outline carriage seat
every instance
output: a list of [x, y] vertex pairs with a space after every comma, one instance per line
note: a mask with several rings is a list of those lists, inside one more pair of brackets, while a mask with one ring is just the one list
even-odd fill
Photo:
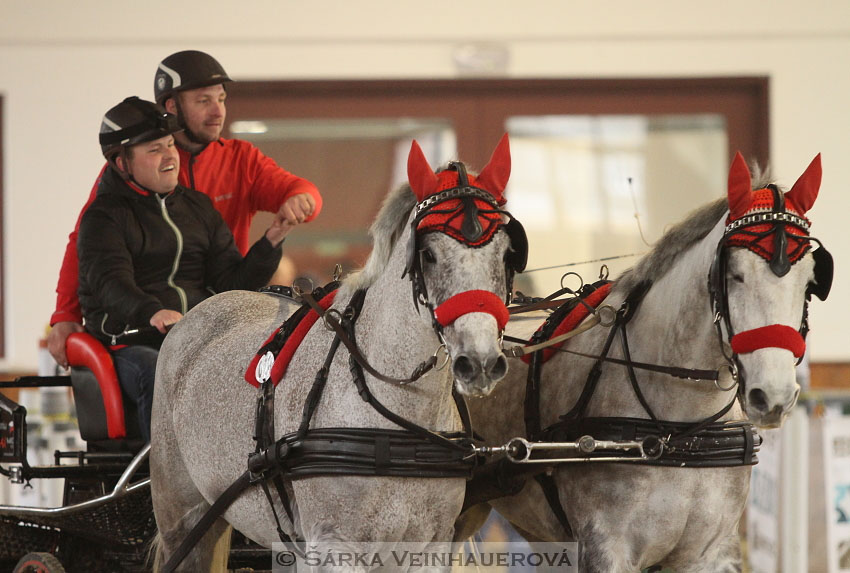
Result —
[[124, 400], [111, 355], [101, 342], [85, 331], [70, 334], [66, 342], [66, 353], [71, 370], [71, 379], [81, 438], [89, 443], [107, 440], [131, 440], [141, 439], [135, 405]]

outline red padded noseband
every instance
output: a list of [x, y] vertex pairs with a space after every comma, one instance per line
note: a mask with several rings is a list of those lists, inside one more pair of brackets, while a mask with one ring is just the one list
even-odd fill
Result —
[[490, 314], [496, 319], [499, 330], [503, 330], [509, 319], [509, 312], [503, 300], [492, 292], [483, 290], [471, 290], [459, 293], [451, 297], [437, 307], [434, 312], [435, 318], [441, 326], [446, 327], [463, 315], [476, 312], [484, 312]]
[[762, 348], [781, 348], [791, 351], [795, 357], [800, 358], [805, 353], [805, 341], [798, 330], [786, 325], [774, 324], [738, 333], [731, 338], [731, 346], [734, 353], [739, 354], [749, 353]]

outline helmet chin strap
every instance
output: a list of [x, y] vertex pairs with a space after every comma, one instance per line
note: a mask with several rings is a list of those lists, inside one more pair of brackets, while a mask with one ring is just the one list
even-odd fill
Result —
[[[137, 185], [140, 185], [135, 180], [129, 168], [130, 163], [127, 148], [121, 148], [120, 152], [111, 158], [109, 162], [124, 181], [130, 181]], [[119, 165], [119, 157], [121, 161]]]
[[177, 93], [175, 93], [172, 97], [176, 107], [176, 114], [179, 126], [183, 129], [182, 134], [193, 144], [202, 146], [206, 146], [209, 142], [201, 139], [191, 130], [185, 120], [184, 114]]
[[157, 193], [138, 182], [129, 170], [129, 162], [126, 153], [126, 149], [122, 149], [120, 155], [122, 162], [127, 169], [120, 168], [117, 161], [118, 156], [114, 157], [110, 162], [112, 166], [122, 179], [132, 186], [136, 188], [152, 195], [156, 195]]

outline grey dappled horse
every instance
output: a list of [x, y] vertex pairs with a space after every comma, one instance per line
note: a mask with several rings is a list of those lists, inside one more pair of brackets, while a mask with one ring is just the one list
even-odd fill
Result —
[[[369, 364], [383, 375], [403, 378], [434, 354], [443, 341], [452, 363], [448, 368], [432, 371], [409, 385], [391, 384], [365, 375], [370, 391], [391, 411], [429, 430], [449, 432], [462, 429], [451, 391], [456, 379], [461, 394], [484, 395], [506, 374], [507, 362], [501, 351], [501, 332], [494, 314], [471, 308], [459, 311], [437, 334], [433, 309], [457, 294], [483, 293], [500, 305], [507, 321], [504, 303], [513, 271], [504, 264], [512, 255], [510, 233], [498, 208], [482, 215], [470, 201], [446, 198], [468, 193], [480, 208], [482, 192], [488, 205], [500, 205], [511, 167], [506, 136], [478, 177], [450, 169], [434, 174], [414, 141], [408, 165], [409, 184], [388, 195], [371, 229], [375, 246], [364, 268], [343, 281], [332, 306], [342, 311], [356, 290], [368, 288], [356, 325], [356, 342]], [[291, 300], [241, 290], [216, 295], [189, 312], [169, 334], [159, 355], [152, 424], [151, 478], [154, 509], [159, 530], [158, 560], [168, 559], [199, 517], [246, 468], [247, 455], [252, 452], [257, 390], [242, 379], [247, 365], [268, 336], [296, 309]], [[310, 542], [451, 540], [454, 522], [463, 503], [464, 478], [322, 476], [286, 481], [295, 523], [290, 522], [275, 493], [276, 511], [287, 534]], [[254, 486], [244, 492], [215, 524], [181, 566], [184, 571], [210, 570], [214, 545], [219, 541], [218, 558], [226, 560], [228, 524], [267, 548], [279, 540], [273, 513], [261, 488]], [[275, 411], [276, 436], [297, 431], [308, 392], [334, 338], [318, 319], [298, 349], [276, 390]], [[341, 346], [330, 367], [324, 392], [312, 420], [311, 428], [398, 428], [362, 400], [349, 369], [348, 352]], [[418, 305], [413, 302], [410, 280], [402, 276], [419, 266]], [[465, 216], [451, 220], [464, 223], [463, 233], [448, 220], [449, 206], [458, 206]], [[430, 198], [443, 200], [425, 217], [414, 218]], [[488, 239], [474, 230], [482, 224], [490, 226]]]
[[[636, 287], [648, 279], [652, 283], [627, 326], [631, 361], [697, 369], [718, 368], [723, 375], [717, 383], [678, 379], [664, 373], [636, 370], [639, 387], [648, 405], [661, 420], [697, 422], [723, 410], [736, 395], [727, 365], [736, 360], [741, 377], [738, 389], [745, 412], [757, 426], [778, 427], [796, 402], [799, 390], [795, 375], [796, 355], [802, 354], [801, 323], [805, 323], [804, 304], [811, 292], [824, 299], [831, 280], [831, 257], [820, 247], [813, 256], [807, 236], [805, 214], [816, 198], [821, 179], [819, 155], [784, 198], [765, 188], [765, 181], [750, 181], [749, 171], [739, 154], [730, 171], [728, 198], [704, 206], [664, 235], [649, 253], [616, 281], [604, 302], [617, 309]], [[738, 525], [747, 497], [751, 470], [750, 466], [686, 468], [591, 462], [559, 464], [553, 474], [561, 504], [580, 547], [580, 570], [584, 573], [633, 573], [658, 563], [679, 573], [741, 571]], [[517, 360], [511, 363], [510, 374], [488, 398], [469, 402], [475, 428], [489, 444], [502, 444], [516, 436], [526, 436], [523, 407], [527, 366]], [[576, 405], [595, 360], [558, 351], [542, 368], [540, 410], [542, 429], [556, 422]], [[532, 539], [551, 541], [568, 539], [536, 480], [530, 478], [518, 495], [494, 500], [489, 504]], [[648, 418], [622, 364], [603, 364], [598, 385], [587, 406], [586, 416]], [[564, 343], [563, 349], [599, 355], [611, 327], [596, 326]], [[770, 220], [766, 225], [736, 228], [724, 235], [727, 223], [772, 215], [771, 210], [796, 212], [798, 227], [785, 215], [787, 231], [782, 238]], [[465, 513], [457, 525], [460, 539], [477, 529], [490, 510], [483, 504]], [[718, 335], [713, 304], [707, 284], [711, 268], [715, 283], [712, 290], [726, 292], [728, 323], [720, 317], [722, 333]], [[512, 319], [505, 334], [528, 340], [542, 320]], [[743, 412], [737, 402], [721, 419], [743, 419]], [[622, 343], [615, 338], [609, 356], [623, 359]], [[729, 346], [729, 324], [737, 335]], [[784, 202], [785, 209], [775, 208], [774, 201]]]

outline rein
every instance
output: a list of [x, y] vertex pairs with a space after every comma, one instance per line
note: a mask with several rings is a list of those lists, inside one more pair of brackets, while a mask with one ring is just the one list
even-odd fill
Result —
[[[591, 315], [578, 327], [564, 334], [550, 338], [538, 335], [530, 340], [504, 335], [504, 340], [519, 344], [505, 349], [505, 354], [510, 357], [521, 357], [557, 345], [598, 325], [607, 327], [614, 326], [627, 310], [625, 302], [619, 311], [605, 304], [595, 308], [589, 308]], [[561, 348], [551, 350], [606, 362], [623, 365], [633, 368], [667, 374], [676, 378], [697, 381], [713, 381], [716, 385], [724, 368], [728, 369], [734, 378], [738, 373], [731, 365], [712, 370], [687, 368], [647, 363], [626, 359], [620, 359], [602, 355], [592, 354]], [[510, 308], [512, 315], [551, 307], [553, 302], [558, 306], [574, 304], [576, 299], [583, 304], [582, 288], [577, 292], [567, 289], [562, 289], [545, 299], [525, 305]], [[565, 292], [574, 293], [577, 297], [565, 300], [551, 300]], [[721, 390], [728, 390], [732, 388], [717, 387]], [[585, 290], [584, 296], [590, 292]]]
[[[294, 523], [290, 499], [283, 481], [284, 475], [290, 479], [330, 475], [386, 476], [427, 478], [470, 477], [479, 460], [474, 447], [470, 416], [462, 397], [453, 390], [453, 396], [464, 426], [464, 432], [434, 432], [407, 420], [388, 409], [371, 393], [363, 375], [363, 369], [382, 381], [405, 385], [419, 378], [434, 366], [435, 357], [419, 365], [409, 379], [398, 379], [377, 373], [359, 351], [354, 338], [354, 324], [361, 310], [366, 290], [356, 291], [344, 312], [324, 311], [311, 293], [296, 293], [308, 307], [316, 311], [335, 336], [323, 365], [318, 371], [304, 404], [301, 423], [298, 430], [275, 440], [274, 421], [275, 384], [268, 378], [261, 381], [255, 414], [255, 450], [248, 458], [248, 469], [227, 488], [201, 518], [164, 566], [163, 571], [170, 573], [176, 569], [217, 518], [221, 516], [239, 495], [252, 485], [261, 486], [272, 510], [282, 542], [293, 542], [283, 530], [267, 483], [272, 482], [290, 521]], [[323, 393], [329, 370], [340, 344], [349, 349], [349, 362], [353, 380], [361, 397], [381, 415], [400, 426], [401, 430], [366, 428], [332, 428], [310, 429], [309, 425]]]
[[[433, 368], [437, 361], [437, 351], [432, 357], [418, 365], [410, 376], [406, 378], [397, 378], [382, 374], [370, 365], [362, 353], [343, 326], [341, 321], [348, 320], [353, 321], [356, 316], [352, 316], [348, 311], [354, 307], [349, 306], [344, 315], [332, 309], [328, 310], [321, 308], [311, 293], [303, 292], [295, 292], [294, 294], [306, 303], [312, 310], [316, 312], [323, 321], [328, 329], [333, 331], [340, 342], [346, 347], [352, 358], [361, 367], [374, 377], [384, 382], [401, 385], [406, 385], [416, 381]], [[357, 292], [363, 292], [365, 297], [365, 290]]]
[[[725, 390], [717, 384], [722, 370], [693, 369], [637, 362], [631, 359], [626, 328], [652, 284], [646, 280], [634, 288], [615, 312], [613, 322], [600, 354], [596, 355], [558, 348], [552, 350], [595, 359], [582, 392], [573, 408], [557, 422], [546, 428], [540, 427], [540, 379], [543, 365], [542, 350], [563, 341], [554, 339], [543, 342], [557, 327], [557, 321], [548, 321], [529, 341], [505, 337], [514, 342], [531, 344], [525, 403], [526, 439], [516, 438], [503, 446], [478, 448], [479, 452], [486, 455], [503, 452], [513, 464], [507, 467], [503, 461], [494, 467], [486, 467], [467, 486], [468, 495], [477, 502], [487, 501], [478, 490], [486, 490], [490, 499], [516, 492], [527, 477], [534, 477], [540, 486], [549, 505], [568, 537], [574, 536], [550, 469], [558, 464], [593, 461], [626, 462], [648, 465], [679, 467], [725, 467], [756, 464], [761, 439], [750, 422], [742, 421], [717, 422], [733, 407], [736, 396], [718, 412], [698, 422], [672, 422], [659, 419], [644, 397], [637, 380], [635, 369], [647, 370], [690, 380], [712, 380], [719, 389]], [[585, 412], [596, 389], [605, 362], [626, 365], [631, 386], [649, 419], [614, 417], [586, 417]], [[623, 351], [624, 359], [610, 358], [608, 354], [618, 334]], [[582, 302], [601, 282], [596, 285], [582, 286], [576, 298]], [[602, 322], [598, 316], [591, 316], [582, 326], [586, 330]], [[565, 450], [574, 453], [569, 457], [553, 457], [552, 452]], [[524, 347], [513, 347], [508, 355], [523, 355], [517, 350]], [[728, 367], [735, 380], [738, 371], [733, 364]], [[533, 458], [533, 450], [544, 451], [543, 457]], [[563, 306], [579, 304], [573, 299], [568, 299]]]
[[[561, 417], [561, 421], [545, 429], [539, 427], [539, 381], [542, 369], [542, 364], [537, 354], [533, 356], [529, 370], [526, 399], [526, 420], [527, 434], [530, 439], [546, 438], [555, 433], [563, 435], [569, 426], [576, 426], [576, 420], [594, 420], [584, 415], [601, 376], [602, 363], [608, 362], [626, 366], [631, 385], [639, 402], [661, 435], [670, 423], [659, 420], [643, 395], [637, 380], [635, 369], [641, 369], [669, 375], [682, 379], [695, 380], [712, 380], [717, 385], [722, 370], [707, 370], [676, 367], [638, 362], [631, 359], [626, 328], [652, 283], [646, 281], [637, 285], [628, 295], [616, 313], [614, 322], [599, 355], [590, 354], [559, 348], [558, 351], [594, 359], [595, 363], [589, 372], [583, 391], [572, 409]], [[734, 398], [718, 412], [697, 423], [681, 423], [676, 432], [660, 439], [660, 448], [673, 448], [678, 440], [698, 434], [701, 430], [715, 422], [729, 411], [734, 403]], [[623, 352], [624, 359], [609, 357], [608, 353], [618, 335]], [[546, 334], [541, 331], [537, 335], [542, 337]], [[734, 378], [736, 372], [729, 366]], [[753, 463], [750, 458], [744, 463]], [[654, 460], [640, 460], [646, 463]], [[614, 421], [619, 418], [607, 418]]]

